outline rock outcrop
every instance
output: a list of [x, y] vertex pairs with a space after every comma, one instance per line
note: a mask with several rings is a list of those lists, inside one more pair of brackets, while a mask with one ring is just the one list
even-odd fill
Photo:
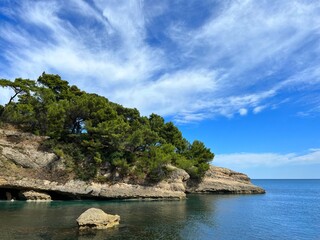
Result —
[[70, 180], [63, 184], [53, 181], [29, 178], [24, 178], [20, 179], [13, 177], [0, 177], [0, 188], [11, 189], [30, 189], [50, 193], [56, 196], [60, 199], [74, 199], [91, 198], [114, 199], [133, 199], [131, 198], [140, 199], [180, 199], [185, 198], [186, 194], [182, 191], [175, 191], [163, 189], [155, 186], [144, 186], [125, 183], [107, 184], [103, 184], [92, 182], [87, 182], [76, 180]]
[[29, 201], [51, 201], [51, 197], [50, 195], [45, 193], [39, 192], [32, 190], [27, 190], [25, 191], [21, 191], [19, 194], [21, 199]]
[[8, 130], [0, 129], [0, 159], [9, 161], [15, 164], [24, 168], [39, 168], [48, 166], [51, 163], [57, 160], [57, 156], [53, 153], [50, 153], [38, 150], [41, 142], [47, 137], [41, 137], [28, 133], [24, 133], [12, 130]]
[[186, 189], [187, 182], [190, 178], [189, 174], [185, 171], [186, 170], [180, 169], [171, 165], [167, 166], [167, 167], [170, 172], [166, 179], [158, 183], [155, 187], [170, 191], [177, 191], [184, 192], [187, 190]]
[[77, 221], [79, 228], [79, 230], [96, 229], [104, 229], [111, 228], [117, 225], [119, 225], [120, 220], [120, 216], [118, 215], [113, 215], [105, 213], [103, 210], [95, 208], [90, 208], [83, 213], [78, 217], [76, 221]]
[[188, 182], [187, 192], [192, 193], [220, 193], [241, 194], [258, 194], [265, 193], [265, 190], [252, 184], [249, 177], [245, 174], [236, 172], [226, 168], [217, 167], [211, 166], [209, 170], [206, 173], [204, 177], [201, 182], [191, 181]]
[[246, 175], [232, 171], [226, 168], [212, 167], [208, 170], [201, 182], [197, 182], [190, 180], [190, 176], [184, 170], [171, 166], [167, 166], [170, 173], [166, 179], [156, 184], [146, 183], [142, 185], [123, 180], [119, 180], [112, 183], [107, 183], [87, 182], [76, 180], [65, 171], [64, 166], [64, 160], [60, 158], [53, 153], [46, 152], [41, 148], [41, 144], [46, 138], [14, 130], [0, 129], [0, 199], [42, 199], [41, 195], [35, 196], [21, 197], [20, 191], [29, 191], [31, 190], [47, 194], [43, 199], [73, 199], [92, 198], [115, 199], [128, 199], [132, 198], [139, 199], [182, 199], [186, 197], [186, 193], [230, 193], [237, 194], [264, 193], [264, 190], [251, 184], [250, 180]]

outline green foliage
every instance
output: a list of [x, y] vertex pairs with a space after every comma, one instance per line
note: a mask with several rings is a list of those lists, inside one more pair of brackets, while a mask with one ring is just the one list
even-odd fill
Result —
[[177, 151], [180, 153], [185, 151], [187, 147], [187, 141], [182, 137], [182, 133], [180, 131], [172, 122], [167, 122], [169, 123], [164, 124], [160, 132], [160, 136], [166, 140], [166, 142], [167, 142], [175, 146]]
[[188, 161], [192, 162], [192, 167], [190, 167], [186, 168], [182, 167], [184, 169], [189, 173], [192, 178], [201, 178], [204, 174], [209, 168], [209, 162], [213, 160], [214, 156], [214, 154], [207, 148], [205, 146], [202, 142], [195, 140], [188, 148], [184, 153], [184, 155]]
[[9, 100], [8, 104], [10, 104], [17, 96], [22, 95], [29, 95], [31, 91], [35, 89], [36, 88], [35, 83], [36, 82], [28, 79], [24, 79], [18, 78], [13, 81], [14, 82], [4, 79], [0, 79], [0, 86], [3, 87], [7, 87], [11, 88], [14, 92], [14, 94]]
[[149, 117], [141, 117], [138, 109], [132, 109], [110, 102], [107, 98], [94, 94], [90, 94], [80, 90], [75, 86], [70, 86], [68, 82], [61, 79], [60, 75], [55, 75], [43, 73], [36, 81], [18, 78], [13, 81], [1, 79], [0, 86], [10, 88], [15, 92], [5, 106], [0, 106], [0, 122], [9, 123], [35, 134], [50, 136], [50, 139], [45, 142], [42, 147], [50, 149], [60, 157], [64, 159], [70, 171], [76, 173], [77, 177], [84, 180], [97, 179], [105, 182], [105, 178], [97, 174], [102, 166], [109, 166], [110, 170], [122, 177], [143, 178], [154, 181], [158, 181], [166, 177], [168, 173], [168, 163], [184, 169], [194, 178], [201, 178], [209, 167], [209, 163], [214, 157], [210, 150], [201, 142], [195, 140], [191, 145], [183, 136], [179, 129], [171, 122], [166, 123], [161, 116], [152, 113]]

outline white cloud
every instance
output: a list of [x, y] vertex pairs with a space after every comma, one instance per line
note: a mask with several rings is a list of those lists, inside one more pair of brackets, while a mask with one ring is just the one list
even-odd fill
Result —
[[[153, 112], [173, 117], [178, 122], [199, 121], [220, 115], [231, 117], [237, 114], [244, 116], [250, 111], [256, 114], [273, 106], [272, 101], [280, 102], [284, 99], [277, 99], [282, 92], [298, 90], [307, 92], [319, 86], [320, 72], [319, 59], [315, 58], [320, 54], [319, 41], [319, 2], [308, 3], [300, 1], [281, 1], [271, 4], [266, 1], [243, 1], [221, 2], [223, 7], [215, 9], [215, 5], [207, 5], [214, 12], [198, 27], [189, 28], [183, 21], [175, 21], [170, 8], [170, 2], [153, 4], [147, 1], [137, 0], [113, 0], [109, 1], [95, 0], [90, 4], [84, 1], [20, 1], [14, 12], [8, 8], [1, 8], [2, 13], [20, 22], [14, 25], [5, 21], [0, 28], [0, 38], [7, 42], [7, 47], [0, 50], [5, 62], [0, 62], [0, 67], [5, 70], [2, 77], [11, 78], [19, 77], [36, 79], [43, 71], [57, 73], [79, 87], [91, 92], [96, 92], [129, 107], [137, 107], [144, 115]], [[161, 44], [151, 44], [148, 36], [150, 28], [156, 28], [161, 36], [156, 38]], [[164, 24], [160, 27], [152, 25], [154, 18], [160, 17]], [[320, 101], [314, 101], [310, 109], [318, 109]], [[69, 15], [82, 20], [74, 20]]]
[[[184, 26], [173, 25], [171, 35], [172, 39], [179, 42], [184, 48], [184, 57], [202, 65], [224, 68], [228, 75], [219, 82], [226, 96], [241, 92], [245, 92], [247, 88], [269, 89], [274, 91], [273, 97], [279, 93], [294, 89], [303, 89], [306, 83], [320, 84], [319, 61], [311, 62], [307, 56], [312, 55], [316, 52], [320, 53], [319, 48], [314, 47], [301, 54], [295, 53], [305, 46], [306, 39], [318, 38], [320, 24], [317, 20], [319, 13], [312, 4], [305, 4], [301, 2], [278, 2], [271, 5], [267, 2], [255, 1], [242, 1], [240, 2], [233, 2], [222, 11], [219, 15], [215, 14], [202, 28], [189, 32]], [[279, 78], [276, 73], [284, 67], [290, 68], [290, 77]], [[257, 101], [257, 105], [265, 104], [261, 106], [254, 106], [254, 114], [268, 107], [263, 101]], [[250, 73], [258, 69], [260, 70], [253, 75]], [[307, 69], [300, 67], [306, 63]], [[287, 62], [291, 62], [290, 66], [286, 67]], [[250, 94], [256, 94], [254, 89]], [[201, 60], [197, 59], [201, 53]], [[252, 76], [249, 80], [247, 76]], [[319, 7], [319, 3], [315, 4]]]
[[217, 154], [214, 160], [214, 164], [225, 166], [233, 167], [235, 168], [240, 167], [244, 169], [246, 168], [261, 167], [265, 166], [268, 167], [275, 167], [284, 165], [289, 166], [289, 165], [314, 164], [320, 164], [320, 149], [310, 149], [305, 153], [300, 154], [296, 153], [281, 154], [277, 153], [241, 153], [221, 154]]
[[[142, 43], [145, 33], [137, 31], [134, 24], [117, 24], [116, 17], [117, 12], [103, 10], [106, 18], [110, 17], [110, 24], [109, 28], [95, 32], [87, 28], [83, 29], [74, 27], [72, 24], [59, 18], [57, 13], [63, 6], [58, 7], [58, 2], [52, 4], [49, 8], [46, 2], [39, 1], [30, 5], [28, 4], [23, 5], [20, 12], [22, 18], [42, 29], [48, 32], [48, 38], [52, 37], [52, 41], [48, 41], [38, 40], [39, 36], [35, 36], [32, 32], [28, 32], [18, 27], [12, 27], [1, 28], [0, 31], [6, 40], [12, 43], [20, 52], [15, 52], [10, 49], [6, 51], [6, 56], [12, 65], [16, 65], [15, 70], [6, 75], [13, 78], [17, 76], [35, 78], [44, 71], [50, 72], [55, 71], [63, 75], [63, 77], [70, 77], [70, 81], [77, 84], [88, 90], [96, 90], [95, 88], [91, 89], [92, 85], [97, 85], [96, 89], [107, 90], [121, 90], [123, 86], [132, 85], [139, 85], [139, 83], [145, 81], [161, 67], [162, 63], [162, 53], [156, 49], [152, 49]], [[131, 11], [120, 14], [118, 17], [125, 22], [133, 23], [127, 19], [131, 19]], [[87, 6], [83, 6], [83, 2], [79, 2], [79, 8], [82, 13]], [[143, 24], [143, 16], [141, 16], [138, 24]], [[119, 45], [116, 49], [110, 46], [112, 44]], [[98, 46], [105, 43], [105, 47]], [[123, 2], [124, 7], [127, 8], [126, 4]], [[117, 4], [116, 8], [122, 8]], [[139, 14], [137, 14], [133, 17], [137, 18]], [[89, 42], [96, 44], [92, 46]], [[93, 80], [94, 84], [88, 82]], [[134, 12], [135, 9], [130, 10]]]
[[262, 112], [264, 108], [265, 110], [266, 106], [258, 106], [253, 109], [253, 113], [255, 113], [256, 114], [261, 112], [261, 110]]
[[216, 74], [215, 72], [209, 72], [205, 70], [195, 69], [196, 70], [181, 71], [170, 74], [165, 74], [157, 80], [153, 82], [146, 82], [134, 87], [125, 87], [121, 90], [117, 91], [115, 95], [115, 99], [122, 102], [124, 101], [125, 105], [133, 107], [135, 106], [139, 106], [143, 109], [142, 113], [147, 114], [157, 109], [157, 113], [165, 115], [169, 115], [175, 113], [189, 112], [194, 113], [194, 109], [198, 109], [199, 105], [201, 105], [207, 94], [205, 93], [214, 92], [217, 87], [215, 82]]
[[[288, 57], [291, 52], [297, 50], [305, 41], [306, 37], [312, 35], [317, 32], [319, 33], [318, 11], [315, 10], [316, 6], [312, 4], [308, 5], [297, 1], [293, 3], [283, 2], [284, 1], [271, 4], [269, 2], [245, 1], [233, 2], [222, 10], [219, 15], [215, 14], [203, 27], [192, 32], [182, 28], [178, 31], [173, 31], [173, 38], [189, 49], [188, 53], [204, 47], [206, 51], [201, 53], [206, 57], [210, 59], [210, 63], [217, 63], [222, 59], [228, 58], [229, 66], [228, 72], [241, 74], [243, 72], [269, 60], [280, 63], [281, 59]], [[260, 79], [250, 79], [251, 82]]]
[[246, 108], [243, 108], [239, 109], [239, 113], [242, 117], [243, 116], [247, 115], [248, 111]]

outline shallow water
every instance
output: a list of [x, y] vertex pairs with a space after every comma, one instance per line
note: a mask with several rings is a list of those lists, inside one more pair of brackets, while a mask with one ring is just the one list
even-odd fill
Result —
[[[265, 188], [268, 193], [263, 195], [188, 195], [188, 200], [176, 201], [56, 201], [50, 203], [14, 202], [0, 201], [0, 239], [78, 239], [189, 239], [309, 239], [320, 239], [320, 180], [255, 180], [254, 183]], [[77, 230], [75, 219], [84, 211], [91, 207], [98, 207], [111, 214], [118, 214], [122, 217], [120, 226], [106, 231], [99, 231], [92, 233], [80, 234]]]

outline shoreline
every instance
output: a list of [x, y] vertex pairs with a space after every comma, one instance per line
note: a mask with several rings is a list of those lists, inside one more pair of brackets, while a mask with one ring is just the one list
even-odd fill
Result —
[[[226, 168], [211, 166], [205, 173], [201, 181], [190, 179], [190, 175], [184, 170], [170, 165], [170, 171], [166, 178], [157, 183], [145, 182], [143, 184], [133, 183], [128, 179], [117, 179], [112, 182], [102, 182], [75, 180], [73, 174], [69, 172], [64, 159], [53, 153], [41, 150], [41, 143], [45, 138], [26, 133], [20, 132], [16, 130], [10, 130], [0, 129], [0, 199], [5, 199], [9, 200], [14, 199], [36, 200], [75, 199], [130, 199], [128, 198], [138, 199], [185, 199], [188, 193], [234, 194], [264, 194], [265, 190], [252, 184], [250, 178], [246, 175]], [[28, 196], [21, 197], [21, 191], [26, 192]]]

